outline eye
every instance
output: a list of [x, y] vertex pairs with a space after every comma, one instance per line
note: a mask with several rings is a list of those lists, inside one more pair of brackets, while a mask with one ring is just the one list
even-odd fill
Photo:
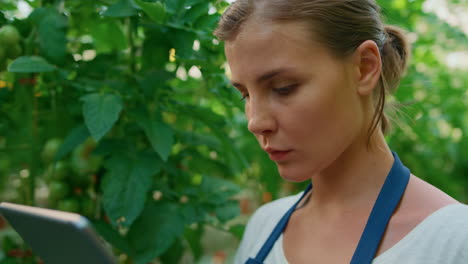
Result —
[[249, 95], [246, 89], [242, 87], [240, 86], [242, 85], [233, 85], [233, 88], [238, 91], [241, 95], [241, 99], [239, 100], [244, 101], [247, 97], [248, 99]]
[[242, 89], [243, 90], [239, 89], [238, 89], [241, 95], [241, 99], [239, 100], [243, 101], [249, 97], [249, 94], [246, 90]]
[[241, 101], [243, 101], [249, 97], [249, 94], [247, 93], [242, 93], [242, 96]]
[[284, 86], [286, 87], [274, 88], [273, 90], [280, 95], [287, 95], [291, 93], [297, 86], [297, 84], [291, 84], [293, 85]]

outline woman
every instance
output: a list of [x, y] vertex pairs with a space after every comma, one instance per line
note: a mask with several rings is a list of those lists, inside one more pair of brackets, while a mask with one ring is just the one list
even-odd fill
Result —
[[389, 125], [384, 112], [385, 95], [395, 91], [407, 64], [409, 49], [407, 41], [398, 28], [383, 25], [380, 18], [380, 9], [374, 0], [238, 0], [224, 13], [215, 33], [225, 44], [225, 51], [232, 75], [232, 84], [242, 93], [249, 129], [256, 137], [260, 145], [275, 162], [282, 177], [290, 182], [310, 181], [314, 184], [301, 194], [277, 200], [258, 209], [250, 220], [235, 259], [236, 263], [408, 263], [468, 263], [468, 208], [433, 186], [412, 175], [389, 148], [383, 137]]

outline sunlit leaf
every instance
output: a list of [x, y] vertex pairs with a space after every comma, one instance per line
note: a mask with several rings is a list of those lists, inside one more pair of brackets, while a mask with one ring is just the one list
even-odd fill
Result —
[[120, 0], [120, 1], [112, 5], [105, 11], [103, 15], [105, 16], [112, 17], [127, 17], [135, 15], [137, 11], [130, 0]]
[[209, 9], [209, 2], [203, 2], [192, 6], [191, 7], [186, 13], [184, 16], [184, 21], [187, 23], [191, 24], [195, 22], [196, 20], [202, 16], [207, 14]]
[[142, 0], [134, 0], [137, 5], [141, 7], [141, 8], [153, 21], [158, 23], [162, 23], [165, 21], [166, 15], [165, 7], [163, 3], [159, 2], [145, 2]]
[[103, 19], [105, 20], [88, 21], [91, 22], [89, 25], [91, 35], [93, 39], [96, 50], [99, 53], [108, 53], [112, 52], [126, 49], [128, 45], [128, 41], [119, 22], [120, 21], [108, 19]]
[[214, 30], [218, 21], [219, 21], [219, 15], [217, 14], [213, 14], [211, 15], [205, 15], [201, 17], [195, 21], [194, 28], [201, 29], [205, 30], [210, 32]]

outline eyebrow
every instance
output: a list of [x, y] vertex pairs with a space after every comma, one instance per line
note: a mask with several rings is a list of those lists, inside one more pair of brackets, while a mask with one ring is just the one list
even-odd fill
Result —
[[[278, 75], [292, 70], [289, 68], [278, 68], [280, 69], [275, 69], [267, 72], [263, 74], [256, 79], [256, 83], [258, 83], [258, 84], [269, 80]], [[240, 87], [244, 87], [243, 85], [237, 82], [232, 82], [232, 84], [233, 86], [238, 88]]]

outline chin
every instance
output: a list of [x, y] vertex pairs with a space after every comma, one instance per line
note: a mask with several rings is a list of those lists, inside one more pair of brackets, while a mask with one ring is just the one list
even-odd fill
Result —
[[280, 165], [278, 165], [278, 171], [281, 177], [285, 180], [291, 182], [297, 182], [297, 183], [306, 181], [311, 179], [311, 178], [310, 174], [306, 174], [299, 172], [302, 170], [294, 170], [291, 168], [287, 168], [283, 167]]

